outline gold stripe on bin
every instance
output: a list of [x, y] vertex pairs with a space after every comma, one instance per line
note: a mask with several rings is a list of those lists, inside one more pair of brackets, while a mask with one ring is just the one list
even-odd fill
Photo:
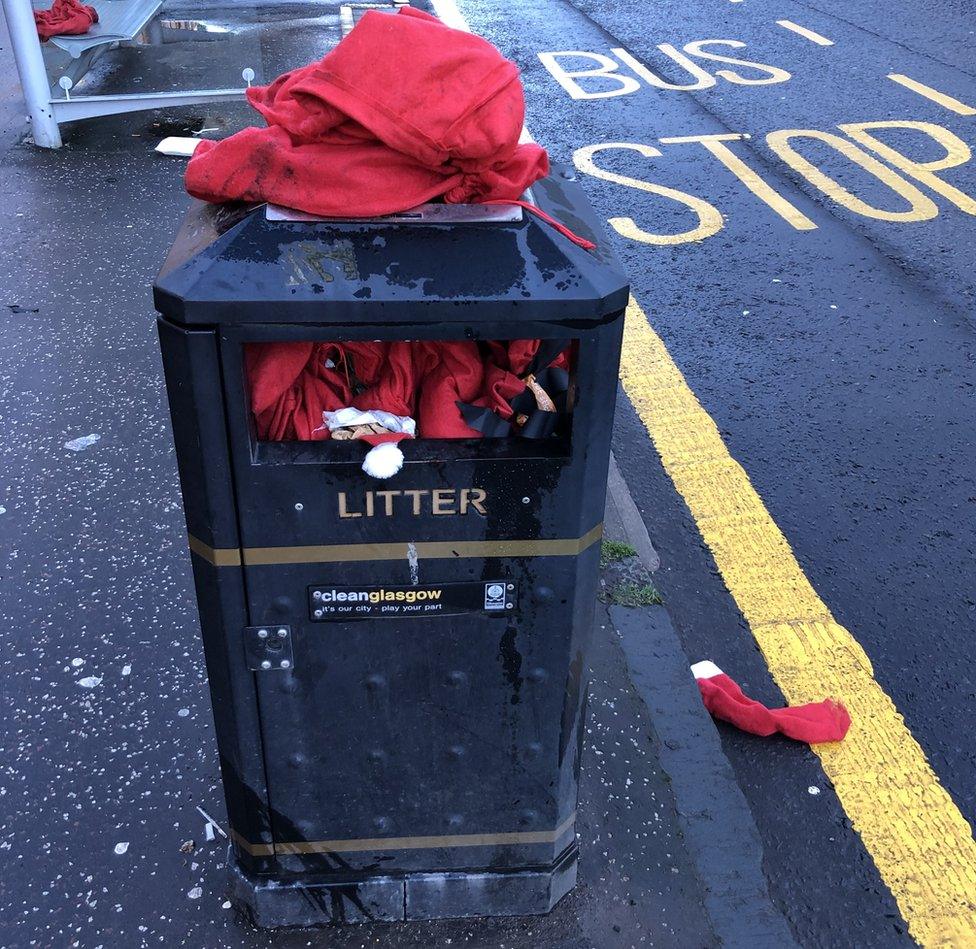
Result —
[[219, 567], [228, 566], [241, 566], [241, 553], [239, 548], [214, 548], [206, 544], [191, 534], [188, 534], [188, 544], [191, 551], [212, 564]]
[[245, 838], [232, 827], [229, 830], [232, 841], [241, 849], [255, 857], [272, 857], [276, 854], [274, 844], [256, 844], [252, 843]]
[[[216, 549], [209, 547], [190, 535], [189, 546], [192, 551], [216, 566], [241, 566], [258, 566], [291, 564], [364, 562], [406, 559], [408, 552], [408, 542], [369, 544], [257, 547]], [[414, 542], [418, 559], [447, 559], [521, 557], [576, 556], [600, 540], [604, 528], [601, 522], [580, 538], [559, 539]]]
[[541, 831], [523, 831], [488, 834], [444, 835], [287, 842], [276, 842], [272, 845], [264, 844], [252, 844], [232, 830], [232, 836], [237, 844], [253, 856], [288, 855], [385, 851], [396, 850], [454, 848], [555, 843], [573, 827], [577, 815], [574, 811], [563, 823], [553, 830]]

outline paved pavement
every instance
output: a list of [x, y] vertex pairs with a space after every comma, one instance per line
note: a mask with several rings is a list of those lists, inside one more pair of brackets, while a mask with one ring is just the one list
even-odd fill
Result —
[[[936, 944], [969, 945], [960, 899], [976, 900], [970, 826], [976, 816], [976, 739], [967, 728], [976, 679], [968, 641], [976, 610], [971, 584], [976, 493], [972, 304], [976, 173], [968, 152], [976, 97], [970, 12], [964, 2], [893, 9], [875, 1], [705, 0], [681, 6], [614, 0], [509, 3], [461, 0], [461, 13], [523, 68], [532, 134], [559, 160], [576, 160], [588, 192], [607, 220], [634, 283], [630, 364], [652, 354], [674, 386], [646, 394], [625, 372], [614, 451], [662, 561], [657, 576], [672, 621], [645, 619], [657, 656], [633, 630], [645, 617], [602, 622], [594, 674], [594, 723], [581, 803], [582, 887], [545, 920], [463, 923], [264, 937], [222, 908], [221, 841], [203, 842], [197, 804], [221, 819], [220, 790], [148, 289], [185, 202], [177, 164], [150, 154], [158, 137], [216, 126], [222, 135], [250, 119], [239, 105], [149, 114], [76, 125], [58, 154], [16, 143], [16, 89], [0, 84], [0, 165], [9, 197], [0, 211], [4, 321], [0, 336], [4, 478], [0, 520], [4, 625], [3, 940], [6, 945], [351, 945], [593, 946], [745, 944], [717, 880], [731, 869], [752, 882], [761, 926], [783, 924], [802, 946]], [[671, 745], [679, 702], [654, 705], [654, 689], [675, 688], [674, 669], [688, 659], [711, 658], [764, 700], [851, 682], [860, 762], [720, 729], [722, 756], [695, 719], [710, 798], [692, 808], [688, 765]], [[337, 4], [253, 5], [213, 16], [263, 22], [221, 44], [174, 44], [160, 57], [129, 49], [95, 78], [106, 85], [219, 72], [233, 82], [245, 64], [265, 79], [318, 55], [338, 34]], [[721, 441], [704, 462], [680, 454], [653, 405], [686, 392], [684, 431]], [[744, 844], [740, 860], [719, 861], [688, 815], [726, 812]], [[915, 162], [914, 171], [854, 140], [840, 125], [883, 120], [918, 124], [875, 134]], [[784, 626], [802, 636], [829, 627], [834, 653], [796, 664], [771, 632]], [[729, 474], [723, 498], [704, 497], [695, 484]], [[768, 616], [756, 604], [756, 575], [778, 607]], [[830, 664], [863, 648], [856, 675]], [[612, 757], [623, 735], [635, 740], [632, 760]], [[92, 447], [73, 453], [64, 443], [98, 433]], [[736, 136], [715, 142], [672, 140], [703, 135]], [[889, 799], [888, 770], [905, 781]], [[566, 75], [597, 68], [606, 78]]]

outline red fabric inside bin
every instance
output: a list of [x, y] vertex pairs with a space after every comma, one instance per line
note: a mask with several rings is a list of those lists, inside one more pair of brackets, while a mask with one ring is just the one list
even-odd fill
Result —
[[[483, 434], [465, 423], [458, 402], [484, 408], [507, 420], [513, 417], [512, 401], [526, 391], [525, 375], [540, 348], [540, 340], [487, 341], [422, 341], [296, 342], [251, 343], [245, 346], [245, 365], [257, 437], [266, 441], [304, 441], [328, 439], [331, 433], [323, 423], [323, 414], [351, 406], [365, 411], [378, 410], [415, 419], [419, 438], [480, 438]], [[569, 346], [552, 359], [550, 366], [567, 370], [571, 364]]]

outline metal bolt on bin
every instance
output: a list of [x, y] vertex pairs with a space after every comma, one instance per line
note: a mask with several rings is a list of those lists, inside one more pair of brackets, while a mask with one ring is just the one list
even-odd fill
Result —
[[[575, 827], [591, 628], [597, 594], [599, 550], [623, 321], [629, 288], [572, 173], [563, 169], [532, 186], [540, 208], [599, 245], [590, 253], [520, 208], [432, 205], [433, 211], [364, 220], [292, 220], [270, 208], [196, 205], [188, 214], [155, 286], [156, 307], [231, 837], [233, 896], [260, 926], [544, 913], [575, 885], [578, 855]], [[360, 441], [261, 440], [251, 408], [246, 346], [311, 341], [525, 340], [562, 341], [572, 352], [564, 423], [539, 438], [408, 439], [400, 442], [405, 464], [391, 479], [374, 482], [361, 468], [365, 447]]]

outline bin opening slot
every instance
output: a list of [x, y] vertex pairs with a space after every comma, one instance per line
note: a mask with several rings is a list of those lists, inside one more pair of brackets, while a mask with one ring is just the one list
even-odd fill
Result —
[[484, 440], [495, 442], [569, 443], [579, 340], [561, 339], [465, 340], [413, 340], [273, 341], [244, 343], [245, 384], [255, 443], [324, 442], [336, 450], [336, 460], [347, 457], [340, 442]]

